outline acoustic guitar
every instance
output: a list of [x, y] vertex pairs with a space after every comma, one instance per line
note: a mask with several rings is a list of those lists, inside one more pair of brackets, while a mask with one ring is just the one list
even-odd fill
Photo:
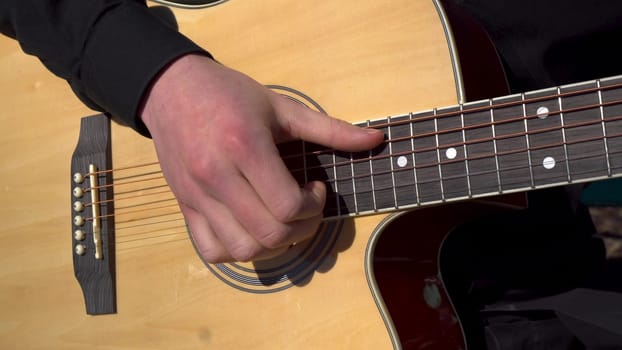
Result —
[[[250, 263], [206, 264], [196, 255], [175, 200], [162, 177], [151, 142], [101, 116], [85, 108], [74, 96], [65, 82], [50, 75], [37, 60], [22, 53], [14, 41], [0, 38], [0, 63], [3, 137], [0, 142], [2, 208], [0, 212], [0, 304], [0, 347], [10, 349], [348, 349], [467, 349], [467, 342], [438, 270], [437, 255], [447, 231], [484, 210], [504, 210], [505, 205], [491, 205], [487, 199], [498, 195], [620, 176], [622, 164], [622, 77], [616, 77], [467, 103], [451, 30], [441, 4], [432, 0], [356, 1], [229, 1], [215, 1], [208, 8], [192, 2], [172, 10], [181, 31], [216, 55], [222, 63], [246, 73], [275, 90], [306, 105], [353, 122], [384, 130], [388, 140], [376, 150], [354, 154], [342, 153], [299, 142], [280, 146], [284, 160], [298, 180], [323, 179], [329, 188], [325, 222], [311, 240], [294, 245], [282, 257]], [[411, 235], [404, 237], [402, 227], [409, 227]]]

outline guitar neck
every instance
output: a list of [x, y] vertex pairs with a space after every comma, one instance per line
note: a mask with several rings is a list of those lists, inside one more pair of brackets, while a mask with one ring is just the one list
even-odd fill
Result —
[[397, 210], [426, 205], [603, 179], [622, 175], [622, 76], [619, 76], [442, 108], [373, 120], [360, 125], [384, 130], [386, 137], [385, 143], [372, 151], [359, 153], [347, 153], [330, 150], [314, 144], [299, 142], [281, 148], [282, 157], [300, 184], [317, 179], [329, 185], [325, 217], [339, 217]]

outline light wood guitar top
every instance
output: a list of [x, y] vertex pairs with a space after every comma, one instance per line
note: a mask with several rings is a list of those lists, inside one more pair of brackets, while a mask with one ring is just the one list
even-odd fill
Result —
[[[0, 278], [0, 348], [9, 349], [377, 349], [393, 347], [392, 340], [370, 290], [365, 264], [368, 239], [385, 215], [368, 216], [347, 221], [333, 258], [315, 271], [305, 283], [277, 292], [260, 294], [239, 291], [214, 276], [197, 256], [184, 230], [174, 229], [157, 235], [117, 232], [117, 280], [118, 314], [91, 317], [85, 314], [83, 296], [73, 274], [71, 234], [69, 161], [78, 136], [80, 117], [94, 114], [75, 97], [66, 82], [51, 75], [37, 59], [23, 54], [16, 43], [3, 36], [0, 40], [0, 123], [4, 132], [0, 140]], [[457, 103], [457, 91], [446, 33], [433, 0], [351, 1], [247, 1], [231, 0], [214, 7], [197, 10], [174, 10], [181, 31], [210, 51], [220, 62], [250, 75], [262, 83], [286, 86], [299, 90], [320, 104], [329, 114], [354, 122]], [[150, 141], [123, 127], [113, 126], [114, 167], [121, 167], [156, 160]]]

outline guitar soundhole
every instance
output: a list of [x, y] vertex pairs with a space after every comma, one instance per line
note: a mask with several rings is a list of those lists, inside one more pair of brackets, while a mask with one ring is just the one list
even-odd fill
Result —
[[300, 286], [309, 282], [314, 272], [323, 269], [324, 264], [331, 261], [327, 258], [331, 256], [343, 225], [343, 221], [333, 221], [322, 224], [317, 233], [313, 238], [305, 242], [299, 243], [289, 248], [287, 252], [275, 258], [249, 263], [206, 264], [207, 268], [216, 276], [225, 283], [239, 290], [251, 293], [269, 293], [278, 292], [296, 285]]

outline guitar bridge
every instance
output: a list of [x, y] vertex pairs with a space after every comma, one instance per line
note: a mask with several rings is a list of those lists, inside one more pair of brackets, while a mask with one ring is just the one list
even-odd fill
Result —
[[115, 251], [114, 240], [114, 210], [112, 180], [112, 166], [110, 121], [104, 114], [82, 118], [78, 143], [72, 157], [71, 166], [71, 195], [72, 199], [71, 210], [73, 219], [72, 226], [72, 249], [75, 275], [83, 292], [87, 314], [94, 315], [116, 313]]

